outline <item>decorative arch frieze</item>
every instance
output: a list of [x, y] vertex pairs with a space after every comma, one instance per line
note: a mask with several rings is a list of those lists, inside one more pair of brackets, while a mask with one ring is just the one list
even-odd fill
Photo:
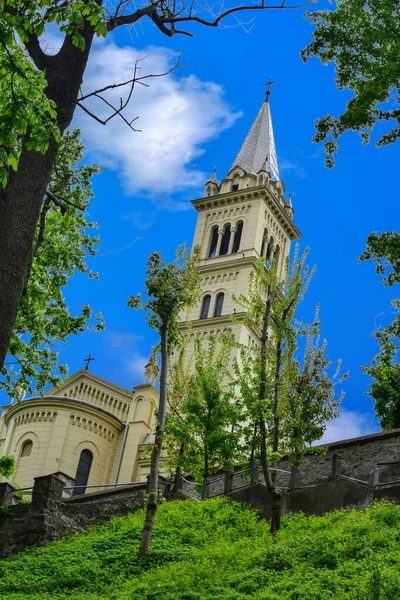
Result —
[[77, 415], [72, 414], [70, 417], [70, 421], [73, 426], [79, 427], [90, 431], [102, 437], [107, 440], [111, 443], [115, 438], [115, 432], [112, 431], [104, 425], [99, 423], [92, 419]]

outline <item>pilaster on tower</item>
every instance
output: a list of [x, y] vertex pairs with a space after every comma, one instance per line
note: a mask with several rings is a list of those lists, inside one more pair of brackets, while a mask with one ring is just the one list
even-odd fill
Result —
[[205, 186], [205, 197], [193, 200], [192, 204], [198, 213], [194, 244], [201, 247], [200, 271], [202, 275], [202, 293], [200, 305], [184, 316], [181, 326], [184, 331], [190, 321], [192, 339], [198, 335], [205, 339], [211, 335], [216, 336], [226, 328], [233, 329], [236, 339], [244, 344], [258, 341], [258, 332], [249, 330], [244, 324], [231, 322], [230, 315], [234, 312], [240, 321], [242, 308], [234, 303], [233, 296], [247, 295], [249, 275], [260, 257], [264, 257], [267, 265], [273, 257], [280, 280], [284, 277], [285, 258], [289, 255], [291, 242], [302, 236], [293, 221], [294, 212], [290, 198], [284, 198], [285, 188], [280, 178], [273, 131], [268, 91], [266, 97], [226, 177], [218, 184], [215, 170]]

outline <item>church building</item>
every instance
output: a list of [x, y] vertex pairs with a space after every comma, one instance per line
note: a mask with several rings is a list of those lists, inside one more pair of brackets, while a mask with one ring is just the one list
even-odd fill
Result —
[[[105, 380], [86, 369], [78, 371], [59, 386], [39, 397], [28, 398], [18, 403], [3, 406], [0, 422], [0, 454], [10, 454], [16, 458], [16, 470], [11, 479], [12, 483], [24, 487], [32, 486], [34, 477], [60, 472], [75, 480], [76, 492], [82, 494], [86, 486], [98, 486], [143, 481], [148, 474], [150, 461], [145, 449], [152, 437], [155, 410], [158, 404], [158, 393], [148, 364], [143, 382], [130, 391]], [[198, 336], [205, 340], [230, 328], [239, 342], [249, 344], [257, 342], [259, 334], [256, 330], [250, 330], [244, 322], [242, 308], [234, 304], [233, 295], [247, 294], [249, 276], [259, 258], [274, 259], [279, 279], [283, 278], [285, 259], [289, 255], [291, 242], [299, 238], [300, 233], [293, 221], [293, 210], [290, 195], [285, 198], [284, 184], [280, 179], [272, 124], [268, 89], [265, 99], [226, 177], [219, 184], [215, 169], [205, 186], [204, 197], [191, 201], [198, 215], [193, 244], [201, 247], [200, 271], [202, 276], [202, 296], [198, 307], [182, 317], [181, 327], [184, 332], [190, 322], [189, 357], [193, 348], [194, 338]], [[229, 317], [236, 313], [235, 324]]]

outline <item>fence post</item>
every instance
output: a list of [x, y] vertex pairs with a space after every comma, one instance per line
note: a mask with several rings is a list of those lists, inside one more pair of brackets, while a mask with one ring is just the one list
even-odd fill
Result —
[[53, 474], [36, 477], [34, 479], [34, 484], [32, 494], [32, 507], [37, 508], [53, 509], [55, 506], [60, 504], [65, 483], [62, 479]]
[[292, 491], [299, 487], [300, 483], [299, 469], [295, 467], [291, 467], [291, 472], [290, 481], [289, 488], [290, 486], [290, 491]]
[[250, 465], [251, 473], [251, 477], [250, 484], [253, 485], [257, 484], [259, 480], [259, 466], [257, 461], [253, 460]]
[[177, 472], [175, 476], [175, 479], [172, 492], [172, 495], [176, 497], [178, 495], [183, 491], [183, 476], [181, 472]]
[[209, 478], [205, 478], [203, 482], [202, 497], [202, 499], [209, 498], [210, 490], [210, 480]]
[[332, 456], [332, 479], [338, 479], [340, 475], [341, 469], [341, 460], [338, 454], [334, 453]]
[[375, 466], [374, 470], [369, 473], [367, 479], [368, 483], [371, 487], [375, 487], [379, 482], [379, 468]]
[[19, 503], [19, 499], [14, 496], [14, 492], [17, 489], [13, 485], [8, 482], [0, 482], [0, 506], [7, 505], [13, 505]]
[[228, 470], [225, 472], [224, 487], [224, 495], [230, 495], [228, 494], [232, 491], [233, 483], [233, 477], [234, 473], [232, 470]]

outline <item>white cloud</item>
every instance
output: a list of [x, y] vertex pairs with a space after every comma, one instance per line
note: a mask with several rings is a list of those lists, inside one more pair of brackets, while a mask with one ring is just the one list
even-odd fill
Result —
[[340, 416], [327, 424], [326, 430], [322, 438], [317, 444], [328, 443], [348, 439], [365, 435], [379, 431], [379, 427], [377, 422], [374, 418], [372, 414], [353, 411], [343, 410]]
[[115, 348], [119, 348], [128, 346], [135, 347], [137, 343], [143, 341], [145, 337], [132, 334], [122, 333], [112, 330], [108, 332], [108, 336], [110, 347]]
[[149, 356], [146, 357], [137, 352], [133, 352], [132, 354], [124, 359], [125, 370], [130, 373], [133, 378], [133, 385], [137, 385], [143, 383], [144, 379], [144, 369], [149, 360]]
[[[222, 131], [232, 125], [240, 115], [226, 103], [222, 86], [209, 81], [204, 81], [180, 68], [167, 76], [146, 80], [150, 87], [136, 86], [131, 101], [124, 114], [128, 120], [139, 117], [134, 126], [142, 132], [134, 132], [117, 116], [104, 127], [77, 108], [75, 124], [82, 125], [84, 139], [87, 150], [106, 167], [118, 172], [127, 194], [147, 192], [159, 206], [176, 210], [187, 208], [186, 203], [177, 205], [168, 198], [159, 198], [163, 194], [170, 194], [183, 189], [201, 187], [209, 173], [203, 173], [195, 166], [195, 161], [205, 150], [205, 145]], [[111, 42], [93, 48], [83, 84], [84, 94], [114, 83], [130, 80], [136, 60], [150, 54], [141, 64], [141, 74], [165, 72], [176, 62], [177, 54], [166, 48], [151, 47], [140, 51], [131, 47], [120, 48]], [[110, 109], [98, 99], [91, 99], [86, 106], [103, 120], [110, 114]], [[118, 106], [121, 98], [126, 96], [127, 88], [119, 88], [107, 92], [107, 100]]]
[[282, 156], [279, 156], [278, 161], [281, 174], [290, 172], [293, 175], [300, 179], [304, 179], [308, 177], [307, 173], [303, 165], [301, 165], [297, 157], [296, 162], [289, 160]]

